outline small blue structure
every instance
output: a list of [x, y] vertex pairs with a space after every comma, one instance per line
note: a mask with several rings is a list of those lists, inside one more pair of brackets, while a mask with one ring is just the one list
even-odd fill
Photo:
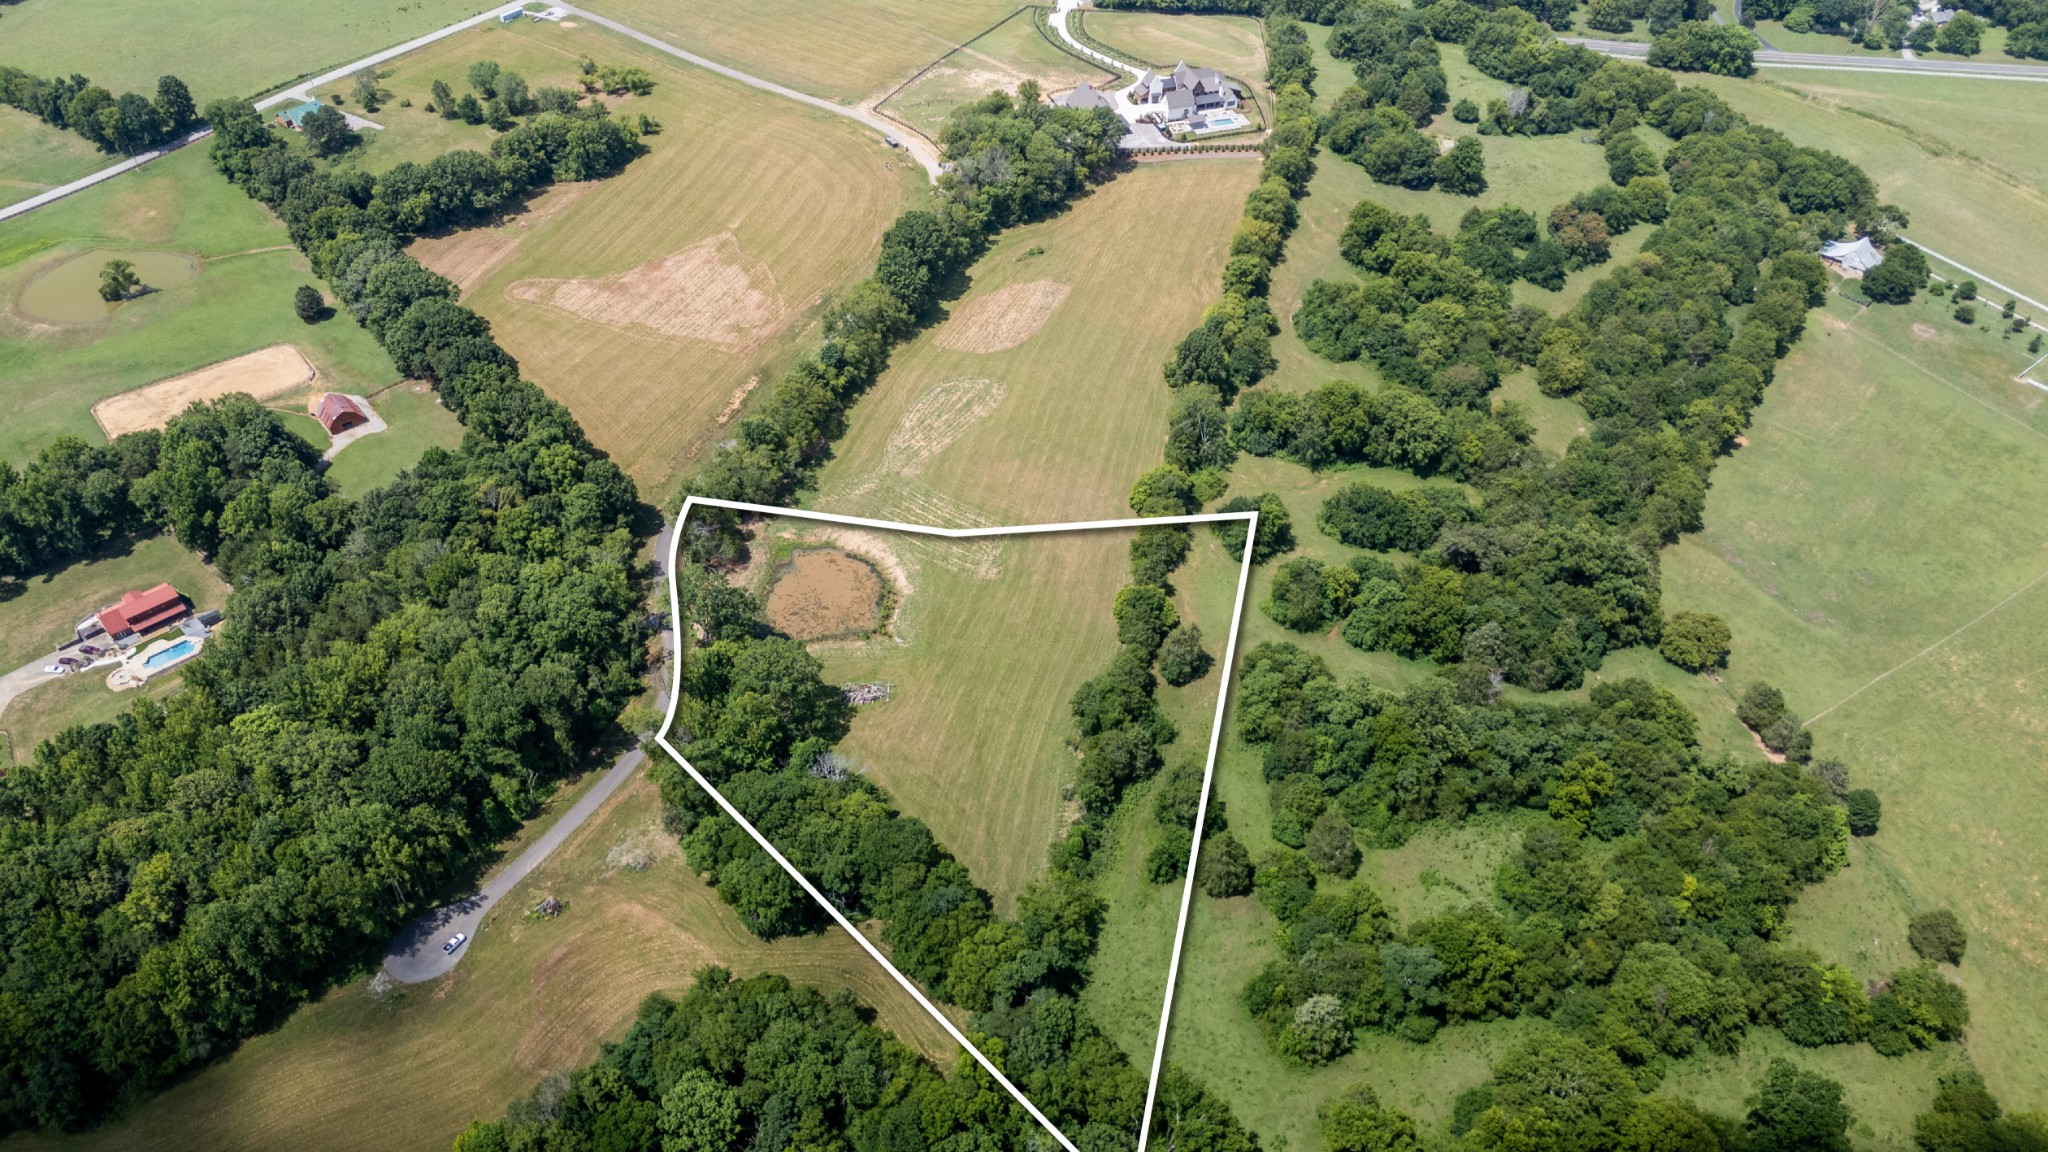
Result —
[[521, 15], [525, 14], [523, 9], [510, 11], [501, 14], [500, 18], [500, 22], [504, 24], [509, 24], [517, 21]]
[[289, 129], [296, 131], [301, 130], [306, 117], [321, 107], [318, 102], [309, 100], [282, 110], [275, 115], [276, 122]]

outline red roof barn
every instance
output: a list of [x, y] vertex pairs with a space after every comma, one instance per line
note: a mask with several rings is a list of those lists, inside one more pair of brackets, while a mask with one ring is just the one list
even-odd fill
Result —
[[97, 620], [108, 636], [118, 640], [125, 635], [146, 633], [169, 623], [186, 614], [188, 608], [181, 595], [167, 582], [144, 591], [132, 591], [124, 594], [121, 600], [100, 610], [97, 614]]
[[328, 392], [321, 397], [314, 410], [313, 414], [331, 436], [367, 423], [370, 418], [357, 403], [349, 397], [339, 393]]

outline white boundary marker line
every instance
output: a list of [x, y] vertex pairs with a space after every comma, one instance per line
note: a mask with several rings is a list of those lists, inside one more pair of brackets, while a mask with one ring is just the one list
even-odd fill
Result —
[[909, 979], [668, 741], [682, 692], [683, 645], [677, 569], [680, 544], [692, 509], [702, 506], [952, 539], [1246, 521], [1247, 532], [1224, 661], [1220, 667], [1217, 704], [1170, 965], [1137, 1151], [1145, 1152], [1160, 1074], [1177, 976], [1228, 695], [1229, 678], [1248, 585], [1258, 518], [1257, 511], [976, 528], [946, 528], [696, 496], [686, 497], [671, 534], [667, 571], [672, 626], [676, 631], [670, 700], [655, 741], [762, 849], [967, 1052], [1068, 1152], [1080, 1151], [939, 1008]]

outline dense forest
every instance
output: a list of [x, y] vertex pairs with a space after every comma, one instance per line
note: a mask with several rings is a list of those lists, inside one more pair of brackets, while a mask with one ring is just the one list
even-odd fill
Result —
[[640, 680], [647, 643], [634, 560], [644, 522], [632, 481], [594, 450], [568, 412], [527, 381], [453, 289], [398, 248], [413, 230], [477, 220], [551, 178], [602, 176], [633, 156], [633, 140], [597, 112], [544, 116], [497, 139], [494, 154], [462, 153], [377, 176], [331, 173], [292, 153], [252, 108], [226, 100], [209, 107], [215, 164], [277, 212], [342, 301], [408, 374], [430, 378], [466, 430], [458, 451], [431, 449], [393, 484], [351, 501], [320, 476], [317, 452], [246, 395], [190, 408], [160, 432], [130, 433], [103, 450], [60, 439], [19, 475], [0, 469], [0, 555], [13, 573], [65, 560], [117, 536], [163, 530], [210, 561], [233, 587], [223, 625], [184, 673], [185, 690], [163, 704], [141, 704], [115, 722], [65, 730], [0, 780], [0, 940], [0, 1128], [85, 1126], [255, 1032], [376, 956], [406, 919], [460, 885], [563, 775], [582, 769]]

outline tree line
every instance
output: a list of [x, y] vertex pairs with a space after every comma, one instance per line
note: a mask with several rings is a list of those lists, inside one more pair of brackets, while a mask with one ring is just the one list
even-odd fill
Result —
[[[216, 164], [287, 220], [295, 240], [409, 374], [429, 378], [466, 428], [459, 450], [431, 449], [392, 485], [351, 501], [318, 474], [318, 453], [248, 396], [230, 396], [100, 449], [60, 440], [5, 489], [10, 565], [53, 563], [119, 533], [164, 530], [212, 562], [233, 587], [224, 626], [184, 671], [185, 690], [164, 703], [143, 703], [112, 723], [71, 728], [37, 746], [31, 762], [0, 777], [0, 871], [16, 898], [1, 911], [0, 1128], [85, 1127], [265, 1027], [377, 954], [406, 919], [465, 882], [564, 774], [584, 768], [625, 701], [638, 691], [648, 636], [640, 624], [641, 578], [632, 570], [639, 505], [632, 481], [594, 450], [568, 412], [526, 381], [478, 318], [404, 255], [383, 258], [360, 287], [344, 284], [355, 253], [391, 251], [408, 228], [472, 218], [484, 205], [394, 197], [395, 181], [324, 175], [292, 155], [247, 105], [223, 100], [210, 107]], [[526, 152], [466, 162], [500, 180], [543, 181], [559, 127]]]
[[57, 129], [68, 129], [106, 151], [131, 155], [152, 149], [185, 134], [199, 123], [192, 95], [186, 85], [174, 75], [160, 77], [154, 99], [131, 91], [117, 96], [79, 74], [46, 79], [9, 66], [0, 66], [0, 102], [31, 114]]

